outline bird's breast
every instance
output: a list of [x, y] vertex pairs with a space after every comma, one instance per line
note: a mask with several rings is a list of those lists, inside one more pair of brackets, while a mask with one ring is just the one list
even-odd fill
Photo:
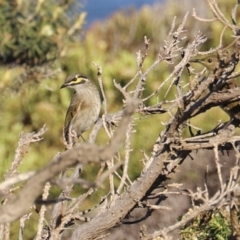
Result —
[[79, 108], [75, 116], [72, 120], [71, 124], [72, 126], [72, 130], [74, 130], [77, 134], [79, 136], [93, 125], [97, 120], [99, 116], [101, 106], [100, 97], [99, 99], [95, 97], [96, 98], [85, 99], [81, 99], [81, 101], [79, 101]]

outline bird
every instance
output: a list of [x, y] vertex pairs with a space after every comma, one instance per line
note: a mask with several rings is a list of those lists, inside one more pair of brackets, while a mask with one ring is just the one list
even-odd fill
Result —
[[101, 107], [101, 101], [99, 92], [94, 82], [85, 75], [81, 73], [72, 74], [67, 77], [64, 83], [59, 89], [66, 88], [70, 88], [74, 90], [74, 92], [71, 99], [70, 104], [66, 113], [63, 132], [63, 135], [67, 144], [74, 143], [73, 136], [79, 138], [80, 136], [84, 139], [82, 135], [88, 129], [95, 124], [99, 116]]
[[[199, 63], [203, 65], [207, 69], [209, 74], [213, 73], [214, 74], [219, 69], [224, 69], [224, 63], [226, 66], [229, 61], [230, 63], [230, 54], [226, 52], [226, 53], [220, 56], [218, 55], [214, 55], [204, 56], [199, 58], [193, 59], [191, 59], [190, 62]], [[235, 120], [239, 122], [240, 122], [240, 103], [239, 99], [234, 101], [230, 101], [226, 103], [220, 105], [220, 106], [229, 116], [231, 120]], [[223, 83], [218, 90], [227, 90], [236, 88], [238, 85], [236, 78], [231, 78]], [[209, 90], [212, 91], [213, 85], [214, 84], [216, 83], [218, 79], [216, 79], [213, 84], [209, 85]]]

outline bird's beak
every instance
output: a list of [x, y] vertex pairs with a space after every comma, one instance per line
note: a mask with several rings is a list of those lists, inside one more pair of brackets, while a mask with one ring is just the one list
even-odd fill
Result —
[[68, 83], [64, 83], [60, 88], [61, 89], [66, 87], [70, 85]]

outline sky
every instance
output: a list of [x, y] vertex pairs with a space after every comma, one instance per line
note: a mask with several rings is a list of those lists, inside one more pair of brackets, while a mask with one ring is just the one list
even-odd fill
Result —
[[162, 0], [103, 0], [84, 0], [84, 10], [88, 13], [87, 17], [86, 22], [88, 26], [95, 21], [104, 19], [111, 15], [114, 12], [121, 9], [132, 7], [139, 8], [145, 4], [152, 4], [156, 2], [162, 2]]

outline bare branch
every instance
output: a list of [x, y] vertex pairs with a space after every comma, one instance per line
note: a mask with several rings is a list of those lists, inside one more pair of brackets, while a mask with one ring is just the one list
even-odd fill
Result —
[[83, 163], [87, 163], [92, 162], [97, 163], [108, 160], [112, 155], [118, 151], [120, 147], [123, 140], [128, 123], [130, 120], [135, 108], [136, 104], [130, 104], [124, 111], [124, 116], [119, 127], [110, 142], [108, 146], [104, 148], [100, 148], [93, 144], [85, 143], [80, 146], [74, 148], [63, 153], [47, 166], [38, 172], [28, 180], [24, 186], [18, 194], [10, 200], [3, 206], [0, 207], [0, 213], [1, 217], [0, 222], [1, 224], [13, 221], [20, 217], [27, 212], [29, 208], [34, 202], [38, 196], [42, 189], [45, 183], [62, 171], [62, 170], [79, 162]]

